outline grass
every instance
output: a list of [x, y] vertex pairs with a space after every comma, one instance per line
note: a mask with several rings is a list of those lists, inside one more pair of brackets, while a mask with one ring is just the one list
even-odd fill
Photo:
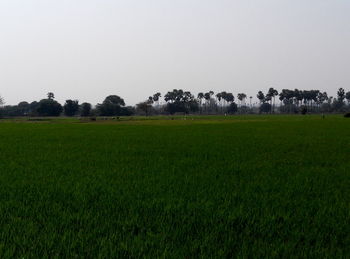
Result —
[[350, 256], [350, 120], [339, 116], [330, 116], [323, 120], [318, 116], [254, 116], [220, 117], [211, 116], [207, 117], [189, 117], [184, 121], [180, 116], [171, 121], [167, 117], [148, 120], [135, 118], [131, 121], [82, 123], [77, 120], [62, 120], [13, 123], [9, 121], [0, 124], [0, 258], [80, 257], [87, 258], [139, 257], [156, 258], [212, 257], [247, 258], [346, 258]]

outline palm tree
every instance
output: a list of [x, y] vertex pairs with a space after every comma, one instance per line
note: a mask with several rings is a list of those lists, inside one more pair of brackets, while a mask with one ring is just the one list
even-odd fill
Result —
[[198, 100], [199, 98], [200, 109], [200, 113], [202, 113], [202, 100], [204, 99], [204, 95], [202, 92], [198, 93], [197, 98]]
[[207, 111], [208, 113], [208, 108], [210, 104], [210, 101], [212, 97], [214, 94], [214, 92], [212, 91], [210, 91], [204, 94], [204, 98], [206, 101], [206, 105]]
[[260, 104], [261, 104], [265, 102], [265, 96], [263, 92], [261, 91], [259, 91], [257, 95], [258, 100], [259, 98]]
[[216, 97], [218, 101], [218, 104], [221, 108], [222, 111], [221, 99], [222, 101], [222, 93], [218, 93], [217, 92]]
[[240, 101], [240, 106], [242, 107], [243, 102], [247, 96], [245, 95], [247, 94], [241, 93], [240, 92], [237, 96]]
[[227, 92], [226, 91], [222, 91], [221, 93], [221, 97], [223, 101], [223, 106], [226, 106]]
[[[272, 88], [270, 88], [267, 95], [271, 101], [271, 106], [273, 107], [272, 111], [274, 114], [275, 110], [274, 111], [275, 104], [275, 98], [278, 94], [278, 91], [276, 89]], [[273, 100], [273, 106], [272, 103], [272, 98]]]
[[225, 97], [226, 97], [225, 101], [230, 104], [233, 103], [235, 98], [233, 94], [231, 93], [226, 93]]
[[154, 94], [152, 98], [153, 100], [156, 104], [159, 109], [159, 102], [161, 95], [161, 93], [157, 92], [158, 93]]
[[175, 101], [176, 97], [177, 90], [175, 88], [171, 93], [170, 91], [166, 94], [165, 94], [164, 98], [165, 102], [169, 103], [168, 102], [174, 103], [173, 102]]
[[217, 99], [220, 103], [222, 98], [222, 93], [217, 93], [216, 96]]
[[303, 92], [297, 89], [295, 89], [294, 92], [294, 97], [296, 101], [298, 108], [302, 102], [303, 98]]
[[153, 95], [153, 99], [155, 102], [159, 102], [160, 96], [161, 98], [161, 93], [157, 92], [159, 93], [157, 93]]

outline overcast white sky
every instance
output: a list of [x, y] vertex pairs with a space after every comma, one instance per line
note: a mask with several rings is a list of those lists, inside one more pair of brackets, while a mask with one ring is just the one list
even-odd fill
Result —
[[67, 0], [0, 0], [0, 93], [5, 99], [7, 104], [15, 104], [23, 100], [30, 101], [43, 99], [48, 91], [54, 92], [57, 100], [76, 99], [93, 103], [102, 102], [107, 95], [116, 94], [124, 98], [128, 104], [133, 104], [158, 91], [163, 93], [174, 88], [181, 88], [194, 92], [213, 90], [217, 91], [244, 92], [255, 97], [258, 90], [266, 91], [270, 87], [281, 88], [322, 89], [334, 96], [337, 88], [342, 87], [350, 91], [350, 0], [344, 0]]

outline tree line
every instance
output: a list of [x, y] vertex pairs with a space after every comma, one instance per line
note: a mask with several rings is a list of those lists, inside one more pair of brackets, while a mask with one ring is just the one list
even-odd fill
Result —
[[350, 111], [350, 91], [346, 92], [343, 88], [339, 88], [336, 97], [330, 96], [325, 92], [318, 90], [298, 90], [282, 89], [280, 92], [273, 88], [269, 88], [267, 92], [259, 91], [256, 96], [258, 103], [253, 102], [253, 96], [248, 96], [244, 93], [238, 93], [236, 96], [232, 93], [224, 91], [216, 93], [214, 91], [202, 92], [195, 95], [189, 91], [185, 91], [181, 89], [174, 89], [163, 95], [158, 92], [150, 96], [143, 101], [134, 106], [126, 106], [124, 99], [117, 95], [111, 95], [106, 97], [103, 102], [95, 105], [85, 102], [80, 104], [78, 100], [68, 100], [62, 105], [55, 100], [55, 96], [52, 92], [48, 93], [46, 98], [39, 101], [35, 101], [30, 103], [25, 101], [21, 102], [17, 105], [4, 105], [4, 100], [0, 95], [0, 116], [5, 117], [28, 116], [80, 116], [84, 117], [93, 116], [125, 116], [138, 115], [181, 114], [233, 114], [238, 113], [242, 114], [253, 113], [321, 113], [344, 112]]

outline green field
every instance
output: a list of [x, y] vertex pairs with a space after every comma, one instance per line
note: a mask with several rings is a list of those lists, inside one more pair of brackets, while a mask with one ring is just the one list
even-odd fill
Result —
[[202, 257], [225, 258], [350, 258], [350, 120], [339, 116], [330, 116], [323, 119], [319, 116], [236, 116], [232, 117], [189, 117], [185, 120], [180, 117], [170, 120], [167, 116], [145, 120], [137, 118], [114, 121], [83, 122], [75, 119], [47, 121], [4, 121], [0, 126], [0, 258], [37, 258], [48, 257], [113, 258], [117, 257], [178, 258]]

